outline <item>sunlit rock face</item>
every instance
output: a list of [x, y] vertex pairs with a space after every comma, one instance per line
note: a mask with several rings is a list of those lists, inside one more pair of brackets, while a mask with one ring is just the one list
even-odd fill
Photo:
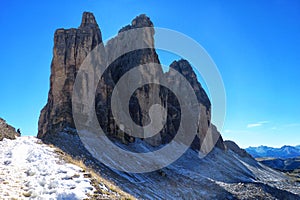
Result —
[[101, 34], [100, 30], [92, 13], [85, 12], [83, 13], [82, 22], [78, 29], [60, 29], [56, 30], [54, 37], [53, 59], [51, 65], [50, 88], [48, 95], [48, 99], [47, 103], [41, 112], [38, 124], [38, 138], [44, 138], [48, 134], [53, 134], [57, 132], [62, 131], [67, 127], [75, 128], [73, 120], [71, 98], [76, 74], [81, 64], [90, 51], [102, 42]]
[[[154, 33], [153, 24], [149, 18], [145, 15], [137, 16], [130, 24], [120, 29], [117, 36], [108, 41], [104, 47], [102, 43], [101, 32], [92, 13], [84, 12], [81, 24], [78, 29], [60, 29], [56, 30], [54, 38], [53, 58], [51, 66], [50, 89], [46, 106], [42, 109], [39, 120], [38, 129], [38, 137], [47, 141], [50, 137], [52, 142], [58, 132], [66, 132], [70, 134], [76, 134], [74, 121], [72, 114], [72, 97], [73, 87], [78, 70], [87, 55], [98, 45], [102, 45], [105, 50], [105, 59], [109, 66], [101, 78], [98, 84], [95, 97], [95, 107], [98, 120], [101, 127], [108, 136], [112, 139], [116, 139], [127, 144], [135, 141], [136, 138], [129, 135], [131, 131], [129, 126], [124, 132], [121, 127], [116, 123], [111, 110], [111, 96], [115, 86], [122, 77], [124, 75], [133, 68], [150, 63], [158, 65], [160, 67], [146, 68], [139, 69], [145, 79], [149, 81], [155, 79], [155, 76], [165, 74], [169, 83], [175, 85], [179, 92], [185, 94], [184, 90], [181, 91], [182, 83], [174, 78], [174, 73], [170, 70], [164, 74], [157, 54], [154, 47]], [[174, 92], [163, 86], [155, 84], [148, 84], [136, 89], [132, 95], [128, 104], [131, 119], [138, 125], [144, 126], [150, 123], [149, 110], [154, 103], [160, 104], [166, 109], [167, 115], [164, 126], [159, 133], [154, 136], [144, 139], [147, 143], [153, 146], [169, 143], [175, 136], [180, 124], [181, 114], [181, 108]], [[171, 69], [175, 70], [184, 76], [195, 92], [199, 105], [200, 113], [198, 117], [197, 131], [197, 135], [191, 146], [195, 149], [200, 149], [201, 143], [209, 131], [218, 138], [219, 136], [218, 130], [211, 123], [211, 104], [207, 95], [198, 81], [196, 75], [188, 61], [183, 60], [173, 62], [170, 66]], [[132, 51], [123, 55], [122, 50], [128, 46], [137, 46], [141, 43], [145, 44], [146, 48]], [[135, 37], [126, 37], [128, 31], [149, 26], [147, 30], [143, 31]], [[220, 137], [217, 143], [217, 147], [224, 149], [223, 139]], [[81, 87], [87, 90], [87, 83]], [[135, 81], [140, 81], [137, 76]]]

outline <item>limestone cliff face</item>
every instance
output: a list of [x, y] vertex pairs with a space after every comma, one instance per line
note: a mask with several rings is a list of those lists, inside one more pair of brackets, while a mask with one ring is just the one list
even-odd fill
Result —
[[[120, 127], [116, 125], [114, 118], [111, 111], [111, 96], [116, 84], [125, 73], [134, 68], [149, 63], [155, 63], [159, 64], [159, 60], [154, 47], [154, 41], [153, 37], [154, 35], [153, 24], [148, 17], [144, 15], [140, 15], [133, 20], [131, 24], [124, 27], [120, 30], [117, 36], [109, 41], [105, 47], [107, 58], [107, 62], [110, 63], [108, 70], [103, 74], [104, 80], [99, 82], [96, 98], [96, 110], [99, 122], [101, 126], [106, 132], [110, 136], [120, 139], [125, 143], [134, 141], [134, 138], [125, 133], [133, 129], [127, 127], [125, 131], [120, 130]], [[133, 96], [129, 103], [132, 120], [139, 125], [146, 125], [149, 121], [148, 114], [149, 108], [152, 104], [148, 101], [143, 101], [146, 99], [142, 99], [150, 94], [155, 93], [160, 90], [159, 86], [148, 85], [138, 89]], [[158, 73], [163, 73], [161, 68], [152, 68], [152, 71], [144, 70], [140, 70], [145, 77], [152, 77]], [[137, 47], [140, 43], [144, 43], [146, 48], [131, 51], [124, 54], [123, 51], [129, 47]], [[125, 32], [126, 31], [144, 27], [149, 27], [149, 30], [138, 32], [133, 34]], [[162, 142], [151, 139], [152, 143], [150, 144], [159, 144]], [[120, 106], [121, 109], [128, 105]]]
[[[71, 100], [74, 81], [78, 70], [84, 59], [90, 51], [102, 42], [100, 30], [92, 14], [86, 12], [83, 14], [82, 23], [78, 29], [59, 29], [55, 32], [53, 58], [51, 68], [50, 89], [46, 106], [42, 109], [39, 121], [39, 128], [38, 137], [47, 140], [47, 136], [54, 135], [59, 132], [66, 132], [71, 128], [75, 128], [72, 116], [72, 104]], [[133, 20], [130, 25], [123, 27], [115, 38], [111, 39], [105, 46], [106, 55], [106, 59], [110, 64], [108, 68], [103, 75], [98, 85], [95, 100], [95, 107], [99, 123], [108, 136], [119, 140], [125, 143], [133, 142], [136, 139], [125, 133], [131, 132], [130, 127], [124, 132], [116, 123], [113, 117], [111, 109], [111, 96], [114, 88], [123, 75], [130, 70], [138, 66], [149, 63], [155, 63], [159, 65], [160, 61], [154, 47], [154, 34], [153, 24], [148, 17], [144, 15], [140, 15]], [[129, 111], [132, 119], [137, 125], [146, 126], [149, 122], [149, 108], [155, 103], [163, 105], [167, 111], [167, 118], [166, 123], [160, 133], [144, 140], [154, 146], [170, 142], [175, 135], [180, 123], [180, 107], [177, 99], [173, 92], [165, 87], [155, 84], [148, 84], [139, 88], [133, 93], [129, 103]], [[211, 123], [211, 104], [205, 92], [198, 81], [196, 76], [192, 68], [188, 62], [184, 60], [172, 62], [170, 67], [176, 70], [184, 76], [189, 82], [196, 94], [197, 98], [200, 103], [200, 113], [198, 125], [198, 137], [196, 137], [192, 145], [193, 148], [199, 149], [201, 142], [209, 130], [219, 134], [216, 129]], [[158, 74], [164, 74], [161, 67], [140, 69], [145, 78], [150, 80]], [[137, 46], [141, 41], [145, 44], [147, 48], [132, 51], [123, 55], [122, 50], [129, 46]], [[127, 31], [143, 27], [151, 27], [147, 30], [142, 32], [134, 37], [127, 37]], [[219, 148], [224, 149], [222, 137], [217, 144]], [[180, 89], [182, 83], [174, 81], [173, 83]], [[167, 72], [167, 74], [172, 82], [172, 73]], [[137, 76], [135, 81], [140, 81]], [[159, 94], [157, 97], [151, 94]]]
[[38, 124], [38, 137], [43, 139], [46, 134], [52, 134], [63, 130], [68, 127], [75, 128], [72, 116], [72, 108], [71, 99], [74, 81], [75, 81], [76, 74], [81, 64], [89, 52], [95, 47], [102, 42], [101, 34], [100, 30], [92, 13], [85, 12], [83, 13], [82, 22], [78, 29], [59, 29], [55, 31], [54, 40], [53, 57], [51, 66], [50, 89], [46, 106], [42, 109]]
[[[194, 140], [191, 146], [195, 149], [201, 149], [202, 142], [207, 135], [208, 132], [210, 132], [213, 138], [213, 139], [219, 137], [217, 141], [216, 146], [220, 148], [220, 149], [224, 149], [224, 146], [222, 138], [216, 128], [211, 122], [211, 104], [209, 99], [206, 93], [199, 82], [198, 83], [197, 77], [192, 67], [187, 60], [181, 60], [177, 61], [174, 61], [169, 67], [177, 71], [183, 75], [190, 84], [194, 91], [196, 95], [197, 99], [200, 104], [200, 115], [198, 119], [198, 127], [197, 136]], [[172, 93], [168, 93], [168, 105], [172, 105], [168, 108], [172, 110], [172, 114], [180, 115], [180, 107]], [[176, 130], [179, 125], [180, 121], [176, 119], [168, 122], [168, 129], [165, 133], [169, 135], [172, 134], [176, 134]], [[182, 83], [177, 81], [171, 77], [175, 75], [170, 71], [167, 72], [167, 76], [171, 82], [171, 84], [175, 84], [180, 91], [183, 96], [188, 96], [188, 94], [184, 94], [185, 91], [180, 90]], [[174, 117], [170, 117], [170, 119], [174, 119]], [[205, 150], [205, 148], [202, 149]]]

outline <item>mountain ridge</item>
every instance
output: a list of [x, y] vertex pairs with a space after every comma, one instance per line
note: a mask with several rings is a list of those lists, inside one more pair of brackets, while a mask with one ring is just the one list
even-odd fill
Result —
[[291, 158], [300, 157], [300, 145], [293, 146], [287, 145], [285, 145], [279, 148], [270, 147], [261, 145], [262, 146], [254, 147], [249, 147], [245, 149], [246, 151], [254, 157], [257, 158], [265, 157], [282, 158]]

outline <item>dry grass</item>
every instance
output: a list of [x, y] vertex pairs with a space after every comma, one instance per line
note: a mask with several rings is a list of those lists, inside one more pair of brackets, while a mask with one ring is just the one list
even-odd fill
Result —
[[293, 181], [298, 182], [300, 183], [300, 169], [297, 169], [291, 172], [287, 172], [286, 174], [291, 177]]
[[[102, 199], [119, 199], [123, 200], [136, 199], [136, 198], [129, 194], [123, 191], [113, 183], [111, 181], [104, 178], [94, 170], [91, 168], [85, 165], [83, 160], [75, 159], [71, 156], [63, 151], [57, 147], [53, 145], [48, 145], [51, 147], [55, 149], [55, 153], [58, 154], [61, 159], [68, 163], [74, 164], [75, 165], [83, 169], [84, 175], [86, 177], [90, 179], [91, 180], [91, 184], [95, 187], [96, 191], [90, 198], [91, 200]], [[104, 185], [110, 190], [108, 191], [104, 190], [98, 185]]]

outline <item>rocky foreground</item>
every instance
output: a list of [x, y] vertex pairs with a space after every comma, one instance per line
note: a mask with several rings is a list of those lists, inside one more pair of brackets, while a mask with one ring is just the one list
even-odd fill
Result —
[[[196, 151], [190, 149], [176, 162], [158, 172], [142, 174], [131, 174], [115, 171], [103, 174], [105, 176], [109, 175], [110, 183], [102, 177], [95, 178], [93, 173], [88, 172], [78, 161], [73, 164], [68, 163], [62, 156], [63, 152], [44, 144], [38, 139], [34, 137], [20, 137], [14, 140], [5, 139], [0, 142], [0, 147], [1, 151], [0, 158], [0, 199], [121, 199], [233, 199], [300, 199], [300, 187], [299, 183], [294, 182], [282, 173], [278, 172], [258, 163], [250, 157], [239, 154], [234, 149], [228, 149], [225, 154], [221, 150], [216, 149], [204, 159], [199, 159]], [[150, 151], [152, 147], [140, 141], [129, 147], [133, 149], [141, 148], [149, 148]], [[111, 184], [113, 181], [118, 187]]]

